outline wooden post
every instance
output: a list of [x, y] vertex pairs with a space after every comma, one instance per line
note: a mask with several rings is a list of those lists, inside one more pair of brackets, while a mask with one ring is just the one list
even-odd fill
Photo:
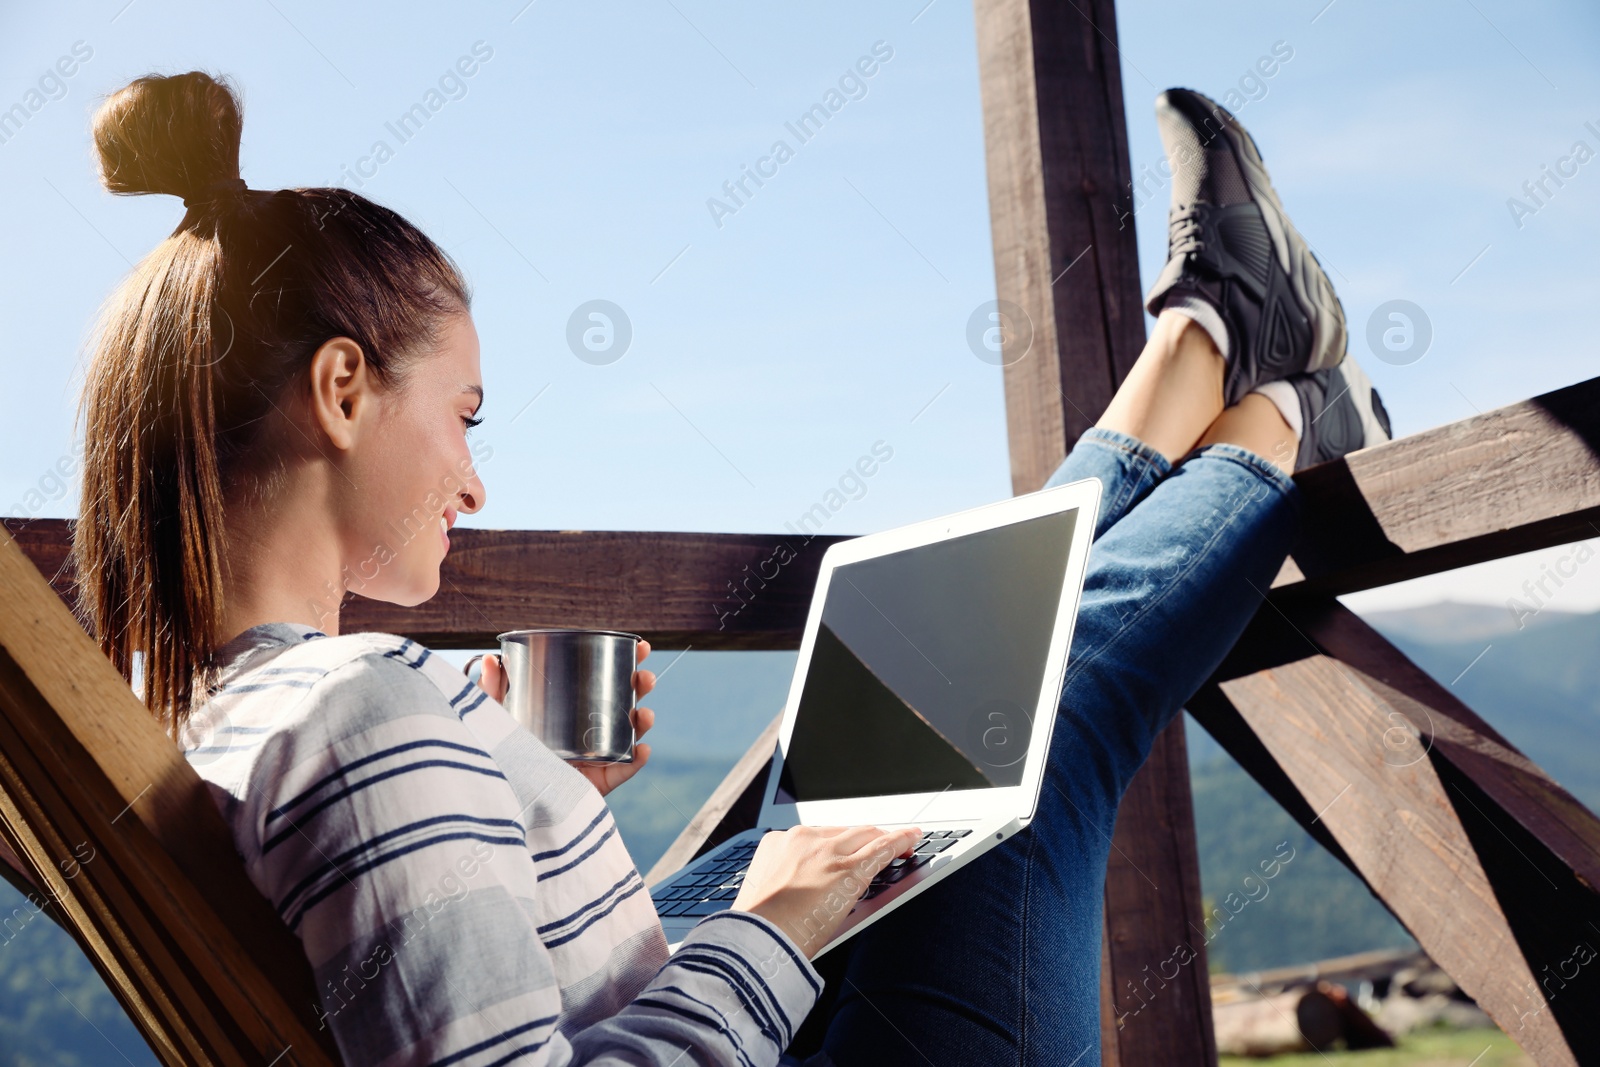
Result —
[[1033, 4], [1028, 0], [976, 0], [976, 16], [997, 294], [1003, 314], [1008, 304], [1020, 311], [1020, 320], [1006, 325], [1004, 359], [1013, 492], [1028, 492], [1041, 486], [1082, 431], [1101, 414], [1146, 341], [1132, 218], [1122, 208], [1131, 179], [1111, 0], [1086, 0], [1080, 5]]
[[[1013, 489], [1018, 494], [1040, 488], [1080, 433], [1097, 418], [1136, 359], [1146, 339], [1132, 216], [1127, 203], [1131, 187], [1113, 2], [1102, 0], [1061, 5], [1019, 0], [976, 0], [976, 13], [995, 265]], [[1107, 877], [1102, 1003], [1102, 1062], [1106, 1064], [1215, 1064], [1205, 946], [1192, 946], [1199, 956], [1171, 985], [1162, 1011], [1129, 1016], [1139, 1001], [1122, 1004], [1116, 995], [1179, 945], [1193, 943], [1201, 912], [1198, 866], [1182, 719], [1162, 733], [1148, 762], [1131, 784], [1120, 810]]]

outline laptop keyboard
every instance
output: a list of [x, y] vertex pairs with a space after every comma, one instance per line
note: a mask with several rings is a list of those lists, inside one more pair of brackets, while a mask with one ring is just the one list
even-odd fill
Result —
[[[652, 891], [652, 898], [660, 917], [702, 917], [729, 908], [742, 886], [743, 878], [758, 844], [751, 841], [722, 851]], [[860, 899], [872, 899], [972, 833], [970, 829], [928, 831], [922, 835], [911, 857], [897, 857], [872, 880]]]

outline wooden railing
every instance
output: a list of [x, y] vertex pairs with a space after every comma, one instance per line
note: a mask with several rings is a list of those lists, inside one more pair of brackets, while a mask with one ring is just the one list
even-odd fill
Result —
[[[1310, 521], [1263, 608], [1223, 669], [1189, 705], [1198, 720], [1321, 843], [1362, 878], [1439, 964], [1541, 1063], [1576, 1063], [1600, 1054], [1600, 1032], [1582, 982], [1600, 984], [1600, 971], [1561, 981], [1577, 995], [1550, 996], [1549, 968], [1571, 958], [1578, 940], [1600, 944], [1600, 821], [1479, 718], [1330, 597], [1334, 594], [1600, 534], [1600, 384], [1599, 378], [1319, 466], [1296, 476]], [[624, 627], [645, 634], [659, 648], [792, 648], [797, 645], [821, 553], [836, 537], [457, 530], [437, 600], [408, 610], [351, 597], [344, 627], [400, 632], [440, 647], [487, 647], [500, 630], [533, 624]], [[1203, 951], [1186, 768], [1179, 739], [1148, 769], [1152, 790], [1129, 795], [1117, 831], [1125, 865], [1108, 873], [1107, 965], [1120, 954], [1141, 968], [1181, 943]], [[754, 822], [775, 741], [776, 717], [649, 874], [653, 881]], [[1149, 1053], [1166, 1062], [1202, 1062], [1207, 1055], [1209, 1000], [1197, 986], [1187, 1007], [1174, 997], [1123, 1026], [1127, 1010], [1109, 986], [1104, 992], [1115, 1064]], [[64, 598], [70, 597], [70, 522], [6, 519], [3, 527]], [[1154, 852], [1191, 885], [1157, 894], [1141, 874]], [[1173, 936], [1153, 929], [1171, 911], [1197, 924]], [[782, 568], [764, 565], [780, 542], [794, 555]], [[1160, 834], [1137, 837], [1135, 818], [1163, 825]], [[132, 795], [138, 774], [127, 771], [123, 791]], [[179, 780], [188, 769], [179, 760], [166, 777]], [[0, 686], [9, 707], [24, 698]]]

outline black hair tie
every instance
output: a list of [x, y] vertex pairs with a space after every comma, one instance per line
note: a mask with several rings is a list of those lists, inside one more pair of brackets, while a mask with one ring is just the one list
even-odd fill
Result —
[[183, 202], [186, 207], [192, 207], [198, 204], [242, 196], [248, 189], [246, 182], [241, 178], [230, 178], [215, 181], [184, 197]]

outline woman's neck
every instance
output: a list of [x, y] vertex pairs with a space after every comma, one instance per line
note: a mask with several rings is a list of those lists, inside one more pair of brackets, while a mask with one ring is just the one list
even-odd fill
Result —
[[230, 505], [227, 510], [227, 545], [224, 563], [224, 608], [221, 640], [225, 641], [256, 625], [277, 621], [302, 624], [331, 635], [339, 633], [339, 614], [344, 592], [338, 535], [325, 509], [312, 506], [288, 489], [267, 500], [257, 500]]

